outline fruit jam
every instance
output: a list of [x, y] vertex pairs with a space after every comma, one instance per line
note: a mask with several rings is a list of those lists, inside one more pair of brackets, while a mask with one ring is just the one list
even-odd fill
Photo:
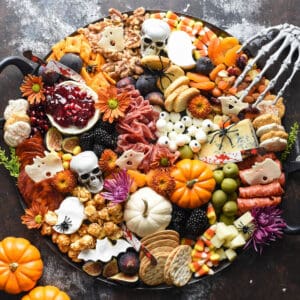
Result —
[[60, 126], [65, 127], [75, 126], [79, 128], [85, 127], [90, 119], [94, 116], [95, 112], [94, 101], [91, 96], [88, 95], [86, 91], [83, 90], [76, 86], [68, 85], [61, 85], [52, 90], [50, 88], [47, 92], [46, 101], [46, 112], [51, 115], [54, 119]]

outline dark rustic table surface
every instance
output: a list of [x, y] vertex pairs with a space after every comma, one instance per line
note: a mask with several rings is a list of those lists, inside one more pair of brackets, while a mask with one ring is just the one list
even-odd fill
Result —
[[[20, 217], [23, 213], [14, 182], [4, 168], [0, 166], [0, 213], [2, 223], [0, 227], [0, 240], [7, 236], [15, 236], [27, 238], [40, 249], [45, 266], [43, 276], [39, 281], [39, 285], [55, 285], [68, 293], [72, 299], [119, 299], [234, 299], [300, 299], [300, 236], [286, 236], [281, 240], [274, 243], [260, 255], [250, 251], [241, 255], [229, 268], [213, 276], [205, 278], [196, 284], [179, 289], [148, 291], [138, 291], [130, 289], [111, 287], [95, 280], [67, 263], [50, 248], [38, 232], [28, 230], [20, 221]], [[253, 0], [249, 1], [239, 0], [179, 0], [171, 1], [161, 0], [123, 1], [113, 0], [109, 1], [95, 0], [84, 1], [46, 0], [0, 0], [0, 59], [12, 55], [21, 55], [23, 49], [31, 49], [43, 57], [52, 45], [78, 28], [98, 19], [106, 15], [109, 8], [114, 7], [122, 11], [128, 11], [142, 5], [148, 9], [172, 10], [197, 16], [225, 30], [243, 40], [264, 28], [286, 22], [300, 26], [300, 0]], [[8, 100], [20, 96], [17, 88], [23, 77], [14, 67], [8, 67], [0, 76], [0, 111], [1, 115]], [[299, 173], [289, 177], [287, 191], [284, 201], [285, 215], [290, 223], [300, 222], [300, 204]], [[291, 107], [285, 121], [289, 124], [296, 119], [299, 121], [299, 91], [299, 75], [285, 94], [286, 104]], [[0, 292], [0, 299], [20, 299], [21, 295], [13, 296]], [[3, 141], [1, 132], [1, 146]]]

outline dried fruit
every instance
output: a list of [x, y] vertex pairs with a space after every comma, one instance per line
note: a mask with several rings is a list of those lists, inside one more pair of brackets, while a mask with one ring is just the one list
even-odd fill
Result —
[[72, 136], [74, 137], [68, 137], [63, 139], [62, 144], [62, 149], [66, 152], [73, 153], [74, 148], [77, 146], [79, 146], [79, 138], [76, 136]]
[[108, 277], [110, 277], [118, 273], [119, 272], [118, 263], [116, 258], [113, 258], [112, 260], [105, 264], [103, 268], [103, 271], [102, 275], [107, 278]]
[[95, 261], [87, 261], [82, 267], [83, 270], [88, 274], [95, 277], [101, 275], [102, 271], [103, 265], [100, 261], [93, 262]]

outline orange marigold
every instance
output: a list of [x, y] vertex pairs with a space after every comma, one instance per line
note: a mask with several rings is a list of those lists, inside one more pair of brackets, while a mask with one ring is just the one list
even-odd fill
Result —
[[48, 209], [46, 206], [40, 203], [34, 202], [32, 202], [31, 208], [25, 209], [25, 215], [21, 216], [22, 224], [24, 224], [26, 225], [28, 229], [32, 229], [37, 228], [37, 229], [41, 227], [44, 221], [44, 215], [47, 213]]
[[98, 100], [95, 104], [95, 107], [100, 110], [103, 114], [102, 119], [104, 121], [108, 121], [111, 123], [116, 119], [125, 115], [125, 112], [131, 102], [131, 98], [127, 92], [118, 93], [118, 89], [114, 86], [110, 86], [108, 87], [99, 89], [98, 94]]
[[20, 87], [21, 92], [23, 97], [27, 97], [29, 103], [32, 104], [39, 103], [45, 100], [45, 98], [42, 78], [41, 76], [27, 75], [24, 79], [22, 84]]
[[58, 191], [62, 193], [68, 193], [72, 191], [77, 185], [77, 180], [74, 174], [71, 170], [65, 170], [58, 172], [53, 178], [52, 183], [56, 189]]
[[210, 103], [207, 98], [201, 95], [195, 97], [190, 100], [187, 107], [193, 117], [201, 119], [205, 119], [208, 116], [212, 109], [212, 107]]
[[109, 174], [113, 172], [116, 167], [116, 161], [118, 157], [116, 153], [113, 150], [109, 149], [105, 149], [102, 153], [100, 158], [99, 161], [99, 166], [102, 172]]

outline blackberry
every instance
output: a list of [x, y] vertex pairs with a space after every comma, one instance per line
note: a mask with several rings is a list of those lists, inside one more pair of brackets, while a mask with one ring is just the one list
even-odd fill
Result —
[[95, 154], [99, 157], [100, 157], [102, 153], [105, 149], [105, 147], [103, 145], [99, 144], [94, 144], [93, 147], [93, 149], [92, 149]]
[[112, 136], [114, 135], [109, 134], [108, 132], [101, 128], [97, 128], [94, 132], [95, 143], [103, 145], [107, 148], [109, 148], [113, 149], [117, 147], [116, 138]]
[[93, 149], [94, 141], [94, 135], [93, 133], [89, 131], [84, 133], [80, 136], [79, 141], [80, 146], [83, 151], [91, 150]]
[[100, 128], [106, 131], [107, 133], [112, 134], [116, 133], [116, 124], [114, 123], [105, 122], [101, 120], [99, 120], [94, 127], [95, 130], [99, 128]]
[[182, 238], [185, 234], [185, 231], [186, 223], [189, 217], [190, 213], [191, 212], [187, 210], [179, 207], [175, 205], [173, 205], [171, 223], [170, 221], [169, 228], [170, 229], [172, 229], [178, 232]]
[[209, 75], [209, 74], [214, 68], [214, 66], [210, 59], [207, 57], [200, 57], [196, 62], [195, 72], [200, 73], [205, 75]]
[[185, 229], [185, 237], [192, 239], [196, 239], [199, 236], [209, 227], [209, 223], [208, 219], [206, 215], [206, 210], [201, 207], [193, 210], [190, 215], [187, 221]]

